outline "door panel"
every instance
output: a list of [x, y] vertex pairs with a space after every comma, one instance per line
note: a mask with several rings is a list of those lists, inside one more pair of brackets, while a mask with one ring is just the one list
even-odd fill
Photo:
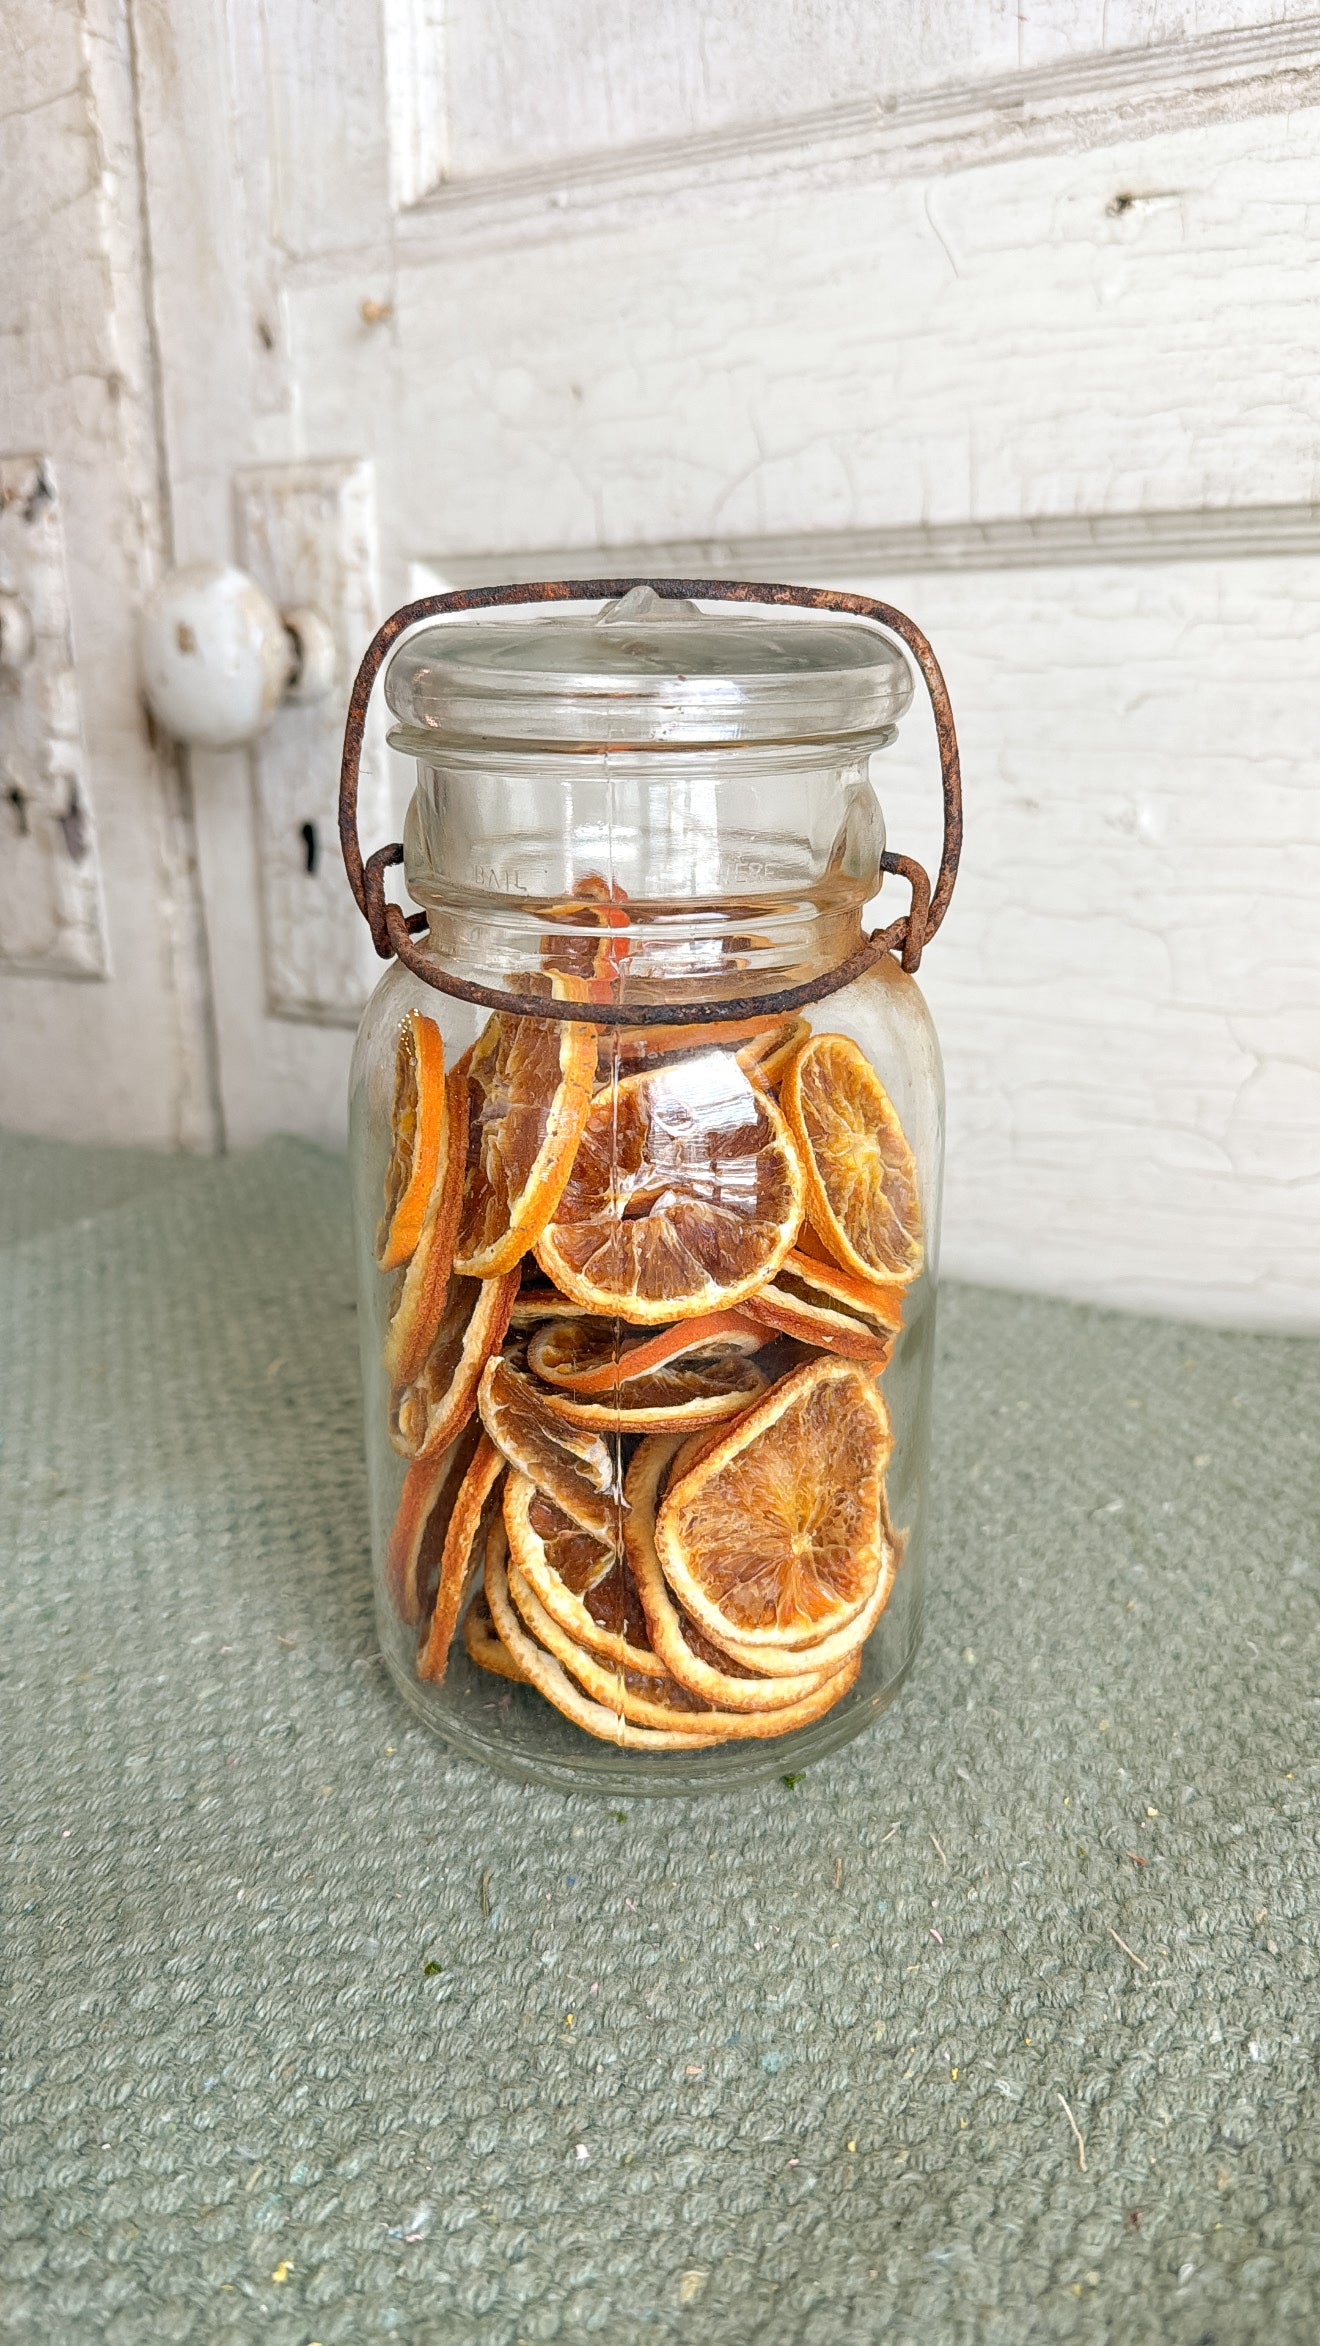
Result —
[[[630, 1], [346, 0], [263, 9], [253, 0], [160, 0], [140, 13], [142, 108], [170, 487], [180, 557], [215, 560], [230, 551], [235, 478], [247, 468], [338, 462], [371, 468], [385, 609], [420, 582], [630, 568], [713, 569], [867, 585], [908, 602], [944, 650], [968, 752], [969, 849], [958, 908], [927, 965], [953, 1078], [949, 1259], [971, 1275], [1210, 1315], [1320, 1325], [1314, 1042], [1300, 1041], [1320, 989], [1320, 944], [1304, 912], [1320, 831], [1307, 765], [1318, 712], [1303, 640], [1317, 590], [1310, 205], [1320, 159], [1320, 31], [1307, 9], [1154, 0], [870, 9], [842, 0], [641, 9]], [[252, 880], [257, 852], [249, 761], [193, 761], [226, 1101], [234, 1130], [337, 1131], [346, 1035], [272, 1015]], [[916, 721], [880, 772], [896, 843], [932, 851], [930, 775]], [[377, 784], [378, 835], [399, 816]]]
[[[1005, 81], [1019, 84], [1039, 70], [1112, 60], [1122, 66], [1154, 48], [1256, 29], [1259, 0], [1230, 0], [1190, 8], [1176, 0], [927, 0], [922, 7], [862, 0], [673, 0], [660, 12], [647, 0], [545, 0], [533, 10], [516, 0], [453, 0], [441, 34], [448, 99], [450, 175], [458, 180], [549, 165], [572, 168], [578, 157], [800, 124], [803, 117], [891, 107], [919, 96]], [[1299, 1], [1269, 13], [1274, 27], [1304, 20], [1308, 10]], [[828, 138], [830, 123], [817, 121], [812, 131]]]

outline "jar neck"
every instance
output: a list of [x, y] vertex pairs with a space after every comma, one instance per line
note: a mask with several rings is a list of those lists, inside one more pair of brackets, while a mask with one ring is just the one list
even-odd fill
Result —
[[554, 970], [607, 973], [611, 998], [633, 1003], [739, 1001], [817, 977], [847, 959], [859, 942], [862, 906], [879, 887], [884, 824], [868, 778], [875, 736], [864, 742], [665, 752], [544, 753], [446, 752], [444, 765], [421, 765], [404, 835], [408, 891], [428, 913], [429, 949], [449, 972], [484, 985], [523, 992]]
[[522, 993], [546, 990], [552, 974], [560, 972], [604, 986], [603, 999], [636, 1006], [640, 1017], [654, 1003], [754, 1005], [759, 997], [814, 980], [849, 959], [861, 941], [861, 904], [759, 903], [755, 906], [724, 906], [719, 912], [655, 911], [623, 922], [574, 917], [576, 908], [565, 904], [533, 910], [429, 910], [426, 950], [446, 972], [491, 989]]

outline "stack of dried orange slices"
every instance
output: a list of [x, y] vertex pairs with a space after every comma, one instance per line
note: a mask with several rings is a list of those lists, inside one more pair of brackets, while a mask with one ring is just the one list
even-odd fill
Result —
[[[885, 1501], [893, 1434], [880, 1382], [923, 1258], [917, 1179], [910, 1149], [883, 1085], [855, 1041], [786, 1019], [599, 1030], [589, 1022], [496, 1016], [447, 1074], [436, 1022], [414, 1010], [401, 1027], [378, 1263], [393, 1282], [385, 1350], [392, 1442], [409, 1462], [386, 1561], [390, 1593], [403, 1620], [419, 1627], [418, 1674], [441, 1681], [456, 1634], [479, 1667], [531, 1686], [587, 1733], [632, 1749], [678, 1750], [786, 1732], [825, 1713], [857, 1679], [863, 1644], [888, 1602], [903, 1550]], [[601, 942], [583, 958], [577, 901], [545, 951], [547, 991], [588, 1001], [613, 982], [622, 916], [614, 892], [589, 883]]]

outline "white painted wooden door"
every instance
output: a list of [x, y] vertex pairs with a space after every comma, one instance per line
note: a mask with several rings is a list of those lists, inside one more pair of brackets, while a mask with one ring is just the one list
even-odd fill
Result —
[[[177, 560], [237, 558], [292, 592], [306, 517], [344, 638], [422, 586], [615, 566], [779, 576], [879, 589], [916, 613], [945, 659], [965, 747], [969, 848], [954, 910], [923, 971], [944, 1034], [951, 1092], [947, 1261], [970, 1276], [1210, 1317], [1320, 1326], [1320, 810], [1315, 627], [1320, 588], [1314, 267], [1320, 156], [1320, 17], [1284, 0], [667, 0], [129, 0], [162, 466]], [[231, 1141], [283, 1126], [337, 1135], [353, 1002], [370, 969], [332, 853], [333, 719], [280, 720], [263, 756], [188, 760], [214, 1006], [219, 1096]], [[932, 745], [915, 717], [880, 773], [893, 845], [934, 856]], [[379, 760], [369, 806], [382, 836], [391, 816]]]
[[170, 558], [170, 500], [162, 477], [132, 58], [123, 10], [110, 0], [8, 0], [0, 30], [0, 1123], [58, 1137], [208, 1149], [219, 1137], [217, 1077], [209, 1024], [207, 972], [187, 776], [175, 752], [150, 738], [137, 693], [135, 634], [139, 599]]

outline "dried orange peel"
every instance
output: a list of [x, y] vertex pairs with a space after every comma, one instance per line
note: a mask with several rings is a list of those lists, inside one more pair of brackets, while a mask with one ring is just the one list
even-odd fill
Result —
[[796, 1238], [804, 1206], [804, 1178], [789, 1131], [773, 1098], [753, 1083], [731, 1054], [712, 1052], [611, 1082], [595, 1095], [557, 1211], [537, 1243], [537, 1260], [559, 1291], [597, 1311], [611, 1310], [632, 1324], [661, 1324], [733, 1307], [772, 1277]]
[[646, 1618], [621, 1551], [583, 1530], [522, 1475], [510, 1473], [502, 1506], [511, 1559], [552, 1618], [577, 1642], [607, 1660], [653, 1676], [664, 1676], [664, 1664], [653, 1654], [647, 1641]]
[[417, 1244], [445, 1145], [445, 1078], [443, 1041], [436, 1021], [413, 1009], [404, 1018], [397, 1041], [391, 1119], [391, 1144], [384, 1185], [384, 1210], [377, 1233], [376, 1258], [379, 1268], [388, 1271], [408, 1262]]
[[884, 1085], [857, 1044], [842, 1034], [815, 1034], [794, 1054], [783, 1074], [780, 1098], [805, 1171], [807, 1216], [819, 1239], [841, 1267], [871, 1282], [908, 1286], [922, 1269], [922, 1223], [915, 1162]]
[[451, 1645], [466, 1598], [480, 1573], [484, 1554], [484, 1525], [506, 1467], [503, 1457], [483, 1432], [453, 1501], [442, 1552], [435, 1601], [427, 1633], [417, 1657], [417, 1675], [436, 1684], [444, 1680]]
[[893, 1446], [888, 1411], [875, 1379], [859, 1364], [823, 1356], [790, 1373], [670, 1486], [656, 1520], [656, 1546], [665, 1578], [682, 1609], [718, 1643], [733, 1638], [742, 1654], [799, 1649], [824, 1639], [859, 1615], [881, 1578], [887, 1550], [882, 1513], [883, 1480]]
[[464, 1276], [490, 1278], [511, 1271], [541, 1234], [559, 1204], [590, 1109], [596, 1058], [596, 1028], [578, 1021], [513, 1018], [496, 1013], [472, 1048], [468, 1068], [467, 1172], [458, 1228], [454, 1267]]

